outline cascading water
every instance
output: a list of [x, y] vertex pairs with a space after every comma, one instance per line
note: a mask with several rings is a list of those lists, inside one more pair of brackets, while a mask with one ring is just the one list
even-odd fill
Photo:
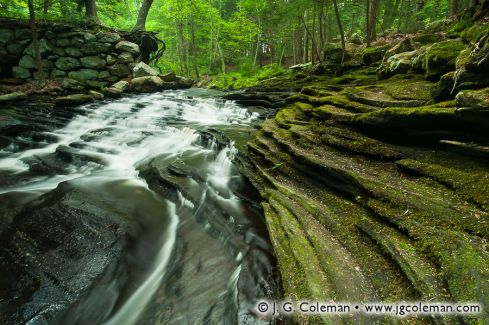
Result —
[[[111, 255], [101, 250], [102, 261], [89, 271], [94, 275], [89, 281], [71, 280], [79, 289], [63, 298], [50, 297], [46, 307], [32, 307], [49, 286], [42, 263], [38, 268], [39, 290], [14, 307], [20, 309], [3, 318], [7, 320], [25, 317], [24, 321], [38, 321], [118, 324], [188, 322], [260, 322], [249, 309], [254, 300], [270, 293], [272, 268], [270, 248], [258, 210], [245, 202], [249, 190], [233, 163], [237, 150], [232, 141], [224, 141], [217, 136], [220, 127], [232, 125], [245, 129], [259, 116], [229, 102], [195, 96], [187, 91], [135, 96], [111, 102], [81, 106], [68, 121], [62, 115], [59, 121], [3, 138], [0, 154], [0, 197], [10, 209], [1, 209], [6, 225], [2, 240], [10, 244], [19, 231], [15, 229], [35, 218], [29, 211], [35, 211], [42, 219], [48, 208], [50, 219], [57, 223], [60, 215], [88, 213], [95, 223], [103, 221], [109, 224], [100, 230], [82, 220], [78, 221], [90, 231], [116, 238], [110, 247], [119, 247]], [[87, 241], [87, 250], [80, 250], [84, 261], [77, 268], [84, 268], [93, 254]], [[28, 256], [32, 254], [7, 245], [4, 252]], [[56, 259], [67, 262], [71, 259], [69, 255], [57, 252]], [[120, 231], [112, 230], [118, 222], [105, 221], [108, 216], [121, 222]], [[52, 259], [52, 247], [48, 247], [41, 252]], [[30, 304], [31, 316], [25, 316], [26, 304]], [[78, 270], [67, 270], [73, 278]], [[9, 256], [4, 264], [11, 268]], [[15, 117], [22, 119], [22, 110]], [[30, 272], [28, 263], [24, 272]], [[22, 236], [30, 236], [29, 230]]]

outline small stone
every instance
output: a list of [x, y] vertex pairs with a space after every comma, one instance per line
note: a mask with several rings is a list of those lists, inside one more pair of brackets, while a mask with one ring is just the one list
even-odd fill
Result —
[[144, 76], [146, 77], [141, 77], [132, 79], [131, 84], [131, 89], [136, 92], [143, 93], [147, 93], [156, 92], [162, 90], [164, 83], [162, 79], [156, 76]]
[[108, 65], [111, 65], [116, 63], [117, 62], [117, 58], [114, 56], [109, 54], [109, 55], [106, 56], [106, 60]]
[[12, 92], [12, 93], [1, 95], [0, 96], [0, 102], [18, 101], [23, 100], [27, 98], [27, 95], [23, 92]]
[[102, 69], [106, 67], [106, 61], [102, 58], [95, 56], [87, 56], [89, 57], [84, 57], [80, 59], [80, 61], [83, 67], [95, 69]]
[[86, 88], [83, 84], [76, 80], [68, 78], [64, 78], [63, 80], [62, 78], [61, 86], [66, 89], [69, 90], [78, 91], [82, 90]]
[[23, 51], [25, 50], [25, 46], [21, 45], [23, 44], [16, 43], [12, 43], [7, 45], [7, 50], [9, 54], [15, 55], [17, 56], [22, 55]]
[[89, 87], [97, 89], [101, 89], [105, 87], [109, 84], [108, 82], [92, 80], [89, 80], [85, 82]]
[[101, 93], [93, 90], [90, 90], [89, 93], [94, 99], [103, 99], [104, 97], [105, 96]]
[[139, 62], [133, 69], [133, 74], [134, 78], [136, 78], [148, 76], [158, 76], [159, 72], [149, 66], [143, 62]]
[[117, 98], [121, 96], [122, 95], [122, 91], [118, 89], [110, 87], [108, 88], [103, 88], [102, 91], [105, 96], [111, 98]]
[[59, 58], [55, 63], [55, 65], [58, 69], [66, 71], [72, 70], [77, 68], [81, 67], [80, 61], [78, 59], [69, 57], [61, 57], [63, 58]]
[[0, 43], [7, 44], [9, 43], [12, 38], [14, 34], [14, 33], [12, 30], [4, 28], [1, 28], [0, 31]]
[[353, 33], [350, 39], [350, 42], [354, 44], [359, 45], [363, 44], [363, 39], [358, 33], [354, 33], [354, 35]]
[[52, 49], [52, 53], [61, 57], [66, 55], [66, 53], [65, 49], [64, 49], [60, 47], [56, 47]]
[[65, 49], [66, 53], [66, 54], [72, 57], [74, 57], [78, 58], [83, 56], [83, 53], [77, 48], [71, 47], [69, 47]]
[[139, 55], [140, 51], [139, 46], [136, 44], [131, 42], [125, 41], [120, 41], [120, 42], [116, 44], [115, 48], [120, 51], [123, 51], [128, 52], [132, 54]]
[[20, 60], [19, 62], [19, 66], [28, 69], [32, 69], [36, 67], [35, 61], [34, 58], [28, 55], [24, 55]]
[[98, 78], [100, 80], [106, 80], [106, 79], [111, 77], [110, 73], [108, 71], [104, 70], [99, 73]]
[[118, 56], [117, 61], [120, 63], [132, 63], [134, 60], [131, 53], [127, 52], [123, 52]]
[[83, 38], [79, 37], [75, 37], [71, 39], [70, 44], [70, 45], [74, 47], [81, 48], [85, 46], [85, 40]]
[[80, 69], [82, 70], [73, 71], [68, 73], [69, 78], [70, 78], [81, 81], [94, 80], [98, 78], [98, 76], [99, 72], [97, 70], [87, 69]]
[[[44, 38], [39, 40], [39, 46], [40, 54], [43, 55], [52, 52], [52, 50], [53, 46]], [[29, 56], [35, 57], [35, 52], [32, 43], [29, 46], [28, 45], [24, 51], [24, 54], [31, 55]]]
[[27, 79], [31, 77], [31, 73], [30, 70], [27, 69], [22, 67], [17, 66], [12, 68], [13, 77], [23, 79]]

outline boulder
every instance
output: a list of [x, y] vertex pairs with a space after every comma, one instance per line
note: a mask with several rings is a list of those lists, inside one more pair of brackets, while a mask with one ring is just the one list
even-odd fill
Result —
[[17, 66], [12, 68], [13, 77], [23, 79], [27, 79], [31, 77], [31, 73], [30, 70], [22, 67]]
[[80, 91], [86, 88], [86, 86], [80, 82], [76, 80], [69, 78], [63, 78], [61, 82], [61, 86], [65, 89], [72, 91]]
[[110, 83], [106, 81], [88, 80], [85, 83], [91, 88], [99, 89], [103, 89], [105, 87]]
[[114, 88], [120, 90], [122, 92], [123, 92], [127, 91], [130, 87], [130, 86], [129, 82], [121, 80], [121, 81], [118, 82], [112, 85], [111, 88]]
[[104, 33], [105, 32], [101, 32], [96, 35], [99, 42], [105, 43], [109, 43], [113, 44], [118, 42], [121, 38], [119, 34], [110, 32]]
[[80, 49], [72, 47], [69, 47], [65, 49], [67, 55], [78, 58], [83, 56], [83, 54]]
[[[43, 56], [47, 54], [48, 53], [52, 52], [53, 47], [50, 42], [43, 38], [39, 40], [39, 46], [40, 54]], [[30, 45], [25, 48], [24, 53], [33, 57], [35, 57], [35, 52], [32, 43]]]
[[363, 63], [369, 65], [375, 62], [382, 60], [384, 55], [388, 48], [388, 46], [382, 46], [378, 47], [368, 47], [364, 49], [362, 55], [362, 59]]
[[105, 68], [107, 64], [105, 60], [102, 58], [95, 56], [88, 56], [86, 57], [81, 57], [80, 61], [83, 67], [93, 69], [101, 69]]
[[355, 33], [351, 35], [350, 41], [351, 43], [359, 45], [363, 44], [363, 37], [358, 34], [359, 33]]
[[131, 53], [127, 52], [124, 52], [117, 56], [117, 62], [122, 63], [130, 63], [134, 62], [134, 59]]
[[425, 71], [425, 78], [428, 80], [435, 80], [439, 79], [442, 75], [450, 71], [455, 70], [455, 63], [458, 56], [463, 49], [465, 49], [465, 45], [458, 40], [449, 40], [442, 42], [436, 43], [432, 45], [426, 49], [426, 53], [424, 65], [423, 67]]
[[81, 64], [79, 60], [75, 58], [69, 57], [63, 57], [58, 59], [55, 63], [56, 68], [60, 70], [67, 71], [75, 69], [81, 67]]
[[93, 55], [110, 52], [112, 49], [113, 45], [109, 43], [93, 42], [89, 42], [84, 45], [81, 49], [82, 52], [89, 55]]
[[385, 52], [383, 60], [385, 61], [392, 56], [400, 53], [414, 51], [415, 47], [411, 38], [407, 37], [393, 47]]
[[98, 78], [99, 73], [97, 70], [89, 69], [80, 69], [82, 70], [72, 71], [68, 73], [68, 77], [77, 80], [81, 81], [94, 80]]
[[107, 88], [103, 88], [102, 90], [102, 92], [106, 97], [113, 98], [117, 98], [121, 96], [122, 95], [122, 91], [118, 89], [111, 87]]
[[90, 95], [84, 94], [74, 94], [72, 95], [65, 96], [63, 97], [59, 97], [55, 99], [55, 105], [58, 106], [74, 106], [79, 105], [93, 101], [94, 98]]
[[177, 76], [176, 81], [178, 88], [190, 88], [193, 86], [194, 82], [192, 79], [179, 76]]
[[158, 71], [157, 71], [149, 66], [143, 62], [139, 62], [133, 69], [133, 74], [134, 78], [149, 76], [157, 76], [159, 75]]
[[111, 74], [111, 75], [119, 77], [124, 77], [128, 76], [131, 72], [127, 65], [119, 63], [117, 63], [107, 67], [107, 69]]
[[160, 74], [159, 76], [163, 81], [168, 82], [177, 82], [177, 77], [174, 71], [171, 71], [171, 72], [164, 74]]
[[20, 59], [19, 64], [19, 66], [28, 69], [32, 69], [36, 67], [35, 61], [34, 58], [29, 55], [25, 55]]
[[104, 70], [102, 71], [100, 71], [98, 77], [99, 80], [106, 80], [111, 77], [110, 73], [108, 71]]
[[12, 92], [12, 93], [1, 95], [0, 96], [0, 103], [12, 101], [18, 101], [23, 100], [27, 98], [27, 95], [23, 92]]
[[[328, 62], [333, 63], [340, 64], [343, 56], [343, 50], [335, 44], [326, 44], [324, 49], [323, 50], [323, 54], [324, 62]], [[346, 52], [345, 54], [345, 60], [347, 57]]]
[[480, 90], [467, 90], [459, 92], [456, 97], [456, 103], [458, 107], [469, 107], [477, 109], [482, 109], [489, 110], [489, 88], [485, 88]]
[[70, 45], [74, 47], [83, 48], [85, 47], [85, 40], [81, 37], [73, 37], [70, 42]]
[[156, 76], [143, 76], [145, 77], [140, 77], [132, 79], [131, 84], [131, 88], [134, 92], [145, 93], [156, 92], [162, 90], [165, 84], [162, 79]]
[[95, 99], [103, 99], [104, 97], [105, 96], [101, 93], [93, 90], [89, 90], [89, 95], [90, 95]]
[[417, 56], [417, 51], [412, 51], [410, 52], [404, 52], [394, 55], [390, 57], [386, 61], [381, 64], [377, 70], [377, 76], [379, 80], [385, 79], [397, 74], [407, 73], [411, 69], [412, 65], [412, 60]]
[[440, 20], [434, 21], [430, 23], [427, 24], [425, 28], [427, 31], [434, 32], [438, 32], [443, 31], [447, 29], [450, 23], [451, 22], [447, 19], [442, 19]]
[[485, 74], [489, 73], [489, 34], [481, 38], [478, 43], [474, 48], [471, 55], [467, 61], [466, 66], [467, 70]]
[[122, 52], [128, 52], [132, 54], [139, 55], [140, 51], [139, 46], [136, 44], [131, 42], [125, 41], [121, 41], [117, 43], [115, 47], [116, 49]]

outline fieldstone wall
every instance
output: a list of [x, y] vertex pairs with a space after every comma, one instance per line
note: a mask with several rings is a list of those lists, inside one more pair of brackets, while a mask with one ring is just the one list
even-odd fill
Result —
[[[39, 44], [45, 76], [49, 78], [59, 78], [72, 79], [92, 88], [102, 88], [130, 75], [140, 56], [140, 50], [138, 45], [125, 40], [121, 34], [111, 31], [94, 31], [66, 25], [39, 25]], [[12, 77], [24, 80], [38, 79], [35, 63], [35, 55], [32, 43], [32, 31], [26, 26], [10, 26], [3, 24], [0, 30], [0, 74], [4, 77]]]

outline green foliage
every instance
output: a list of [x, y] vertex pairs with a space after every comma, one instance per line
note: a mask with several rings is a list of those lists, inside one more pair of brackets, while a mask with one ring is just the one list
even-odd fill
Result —
[[285, 69], [277, 64], [272, 64], [267, 66], [266, 66], [259, 70], [254, 74], [250, 76], [243, 75], [241, 72], [236, 72], [229, 74], [223, 75], [219, 75], [215, 80], [212, 85], [218, 88], [223, 89], [234, 89], [245, 88], [255, 86], [259, 84], [263, 81], [280, 76], [284, 76], [288, 73]]

